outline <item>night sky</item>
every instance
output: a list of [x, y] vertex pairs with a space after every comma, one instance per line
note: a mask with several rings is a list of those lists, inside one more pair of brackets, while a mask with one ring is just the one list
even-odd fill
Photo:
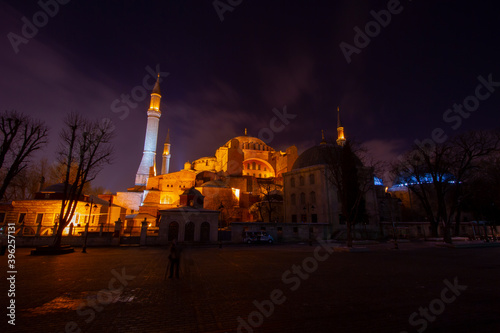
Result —
[[[275, 109], [296, 116], [277, 132], [267, 144], [282, 151], [295, 144], [300, 152], [320, 142], [322, 128], [328, 136], [336, 135], [336, 108], [340, 105], [346, 136], [366, 144], [374, 158], [384, 160], [394, 159], [415, 141], [429, 138], [434, 129], [441, 128], [448, 137], [464, 130], [494, 128], [499, 124], [500, 87], [480, 88], [482, 99], [465, 117], [446, 111], [475, 93], [481, 77], [500, 83], [500, 9], [497, 2], [447, 1], [362, 1], [350, 0], [328, 1], [219, 1], [238, 5], [224, 12], [222, 22], [212, 1], [93, 1], [73, 0], [58, 7], [58, 12], [41, 24], [36, 35], [13, 47], [8, 33], [22, 36], [23, 16], [31, 23], [41, 8], [36, 1], [0, 1], [0, 107], [4, 110], [16, 110], [45, 120], [51, 129], [50, 143], [42, 155], [54, 158], [62, 119], [70, 112], [79, 112], [91, 118], [110, 118], [116, 127], [114, 163], [105, 168], [94, 183], [113, 191], [122, 191], [134, 185], [135, 174], [142, 156], [150, 89], [144, 97], [143, 78], [159, 68], [163, 75], [161, 86], [162, 99], [156, 170], [161, 170], [161, 154], [168, 127], [171, 132], [171, 171], [179, 171], [185, 161], [213, 155], [218, 147], [247, 128], [249, 135], [256, 136], [271, 124]], [[372, 37], [351, 54], [349, 64], [340, 46], [341, 42], [355, 46], [356, 27], [365, 32], [366, 23], [376, 20], [371, 12], [387, 11], [389, 7], [393, 12], [387, 25], [369, 24]], [[122, 95], [131, 95], [129, 105], [120, 100]], [[153, 84], [151, 75], [145, 85]]]

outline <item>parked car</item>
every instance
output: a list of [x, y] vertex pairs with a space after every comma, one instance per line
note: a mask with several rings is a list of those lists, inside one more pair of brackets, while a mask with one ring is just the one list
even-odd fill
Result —
[[267, 243], [271, 244], [274, 242], [274, 238], [266, 232], [264, 231], [244, 231], [243, 234], [243, 240], [244, 242], [249, 244], [254, 243]]

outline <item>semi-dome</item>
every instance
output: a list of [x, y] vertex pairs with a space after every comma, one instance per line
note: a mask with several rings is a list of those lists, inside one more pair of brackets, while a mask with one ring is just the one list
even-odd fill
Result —
[[[293, 165], [292, 170], [300, 169], [317, 165], [323, 165], [331, 163], [332, 159], [339, 154], [342, 147], [332, 144], [319, 144], [321, 145], [314, 146], [301, 153]], [[357, 157], [357, 162], [362, 166], [362, 162]]]
[[183, 191], [182, 195], [187, 195], [202, 196], [203, 198], [203, 195], [197, 190], [193, 187], [190, 188]]

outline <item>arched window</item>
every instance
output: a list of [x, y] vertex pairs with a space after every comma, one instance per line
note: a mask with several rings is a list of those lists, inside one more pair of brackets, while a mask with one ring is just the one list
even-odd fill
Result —
[[291, 194], [291, 205], [294, 205], [295, 207], [296, 203], [296, 194]]
[[202, 242], [206, 242], [210, 241], [210, 225], [208, 222], [204, 222], [201, 224], [200, 233], [200, 241]]
[[256, 168], [256, 163], [254, 162], [252, 162], [252, 169], [255, 170]]
[[185, 226], [185, 233], [184, 240], [187, 241], [194, 241], [195, 227], [194, 223], [192, 222], [188, 222]]
[[260, 169], [261, 171], [261, 165], [260, 164], [257, 166], [259, 171]]
[[314, 174], [310, 174], [309, 177], [309, 183], [311, 184], [315, 184], [315, 176]]
[[295, 179], [293, 176], [290, 180], [290, 184], [292, 188], [295, 187]]
[[168, 241], [177, 240], [178, 238], [179, 228], [179, 224], [176, 222], [174, 221], [169, 224], [168, 237]]
[[301, 205], [305, 205], [306, 200], [305, 197], [305, 193], [301, 193], [300, 196], [300, 203]]
[[310, 193], [310, 203], [312, 204], [316, 204], [316, 196], [314, 191], [313, 191], [311, 192]]
[[302, 187], [304, 184], [304, 177], [302, 176], [301, 175], [299, 179], [299, 183]]

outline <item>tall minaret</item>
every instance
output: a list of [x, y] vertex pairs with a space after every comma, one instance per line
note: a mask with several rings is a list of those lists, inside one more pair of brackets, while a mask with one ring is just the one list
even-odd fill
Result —
[[146, 185], [149, 175], [156, 176], [156, 150], [159, 122], [159, 120], [161, 115], [160, 106], [161, 95], [159, 82], [160, 76], [158, 73], [158, 78], [151, 94], [150, 106], [147, 112], [147, 117], [148, 115], [143, 156], [136, 175], [135, 185]]
[[339, 146], [344, 146], [344, 145], [346, 141], [344, 134], [344, 127], [342, 127], [340, 119], [340, 112], [339, 107], [337, 108], [338, 114], [337, 127], [338, 137], [336, 141]]
[[169, 172], [169, 164], [171, 155], [170, 152], [170, 145], [171, 147], [170, 140], [170, 130], [168, 129], [166, 140], [165, 140], [163, 153], [162, 166], [161, 174], [168, 174]]

